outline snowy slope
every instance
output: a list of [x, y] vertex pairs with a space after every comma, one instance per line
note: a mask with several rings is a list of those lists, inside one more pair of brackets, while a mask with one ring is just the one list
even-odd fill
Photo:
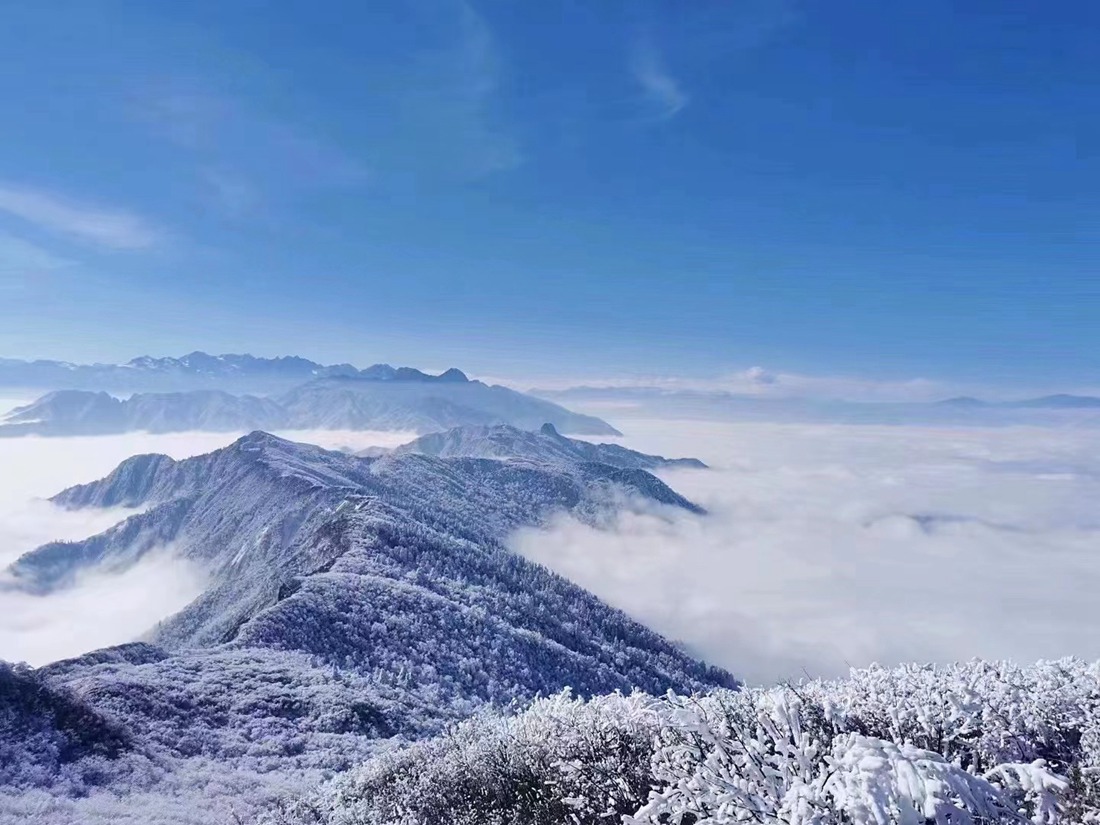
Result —
[[[385, 724], [412, 731], [463, 713], [484, 701], [506, 702], [570, 685], [581, 691], [692, 689], [731, 682], [729, 675], [703, 666], [666, 641], [574, 585], [504, 549], [503, 540], [516, 526], [535, 523], [562, 509], [584, 518], [597, 516], [625, 493], [675, 507], [693, 506], [647, 472], [577, 462], [546, 465], [412, 455], [365, 459], [254, 433], [215, 453], [182, 461], [160, 456], [136, 456], [100, 481], [66, 490], [54, 500], [67, 507], [145, 506], [150, 509], [87, 541], [45, 545], [13, 564], [8, 584], [45, 594], [69, 586], [81, 572], [123, 569], [168, 543], [210, 573], [210, 587], [197, 601], [147, 634], [160, 653], [141, 663], [95, 661], [52, 667], [65, 684], [81, 684], [81, 693], [109, 697], [108, 705], [130, 723], [137, 712], [125, 683], [157, 683], [169, 672], [176, 691], [201, 691], [210, 669], [232, 667], [246, 673], [276, 669], [292, 681], [313, 682], [301, 671], [320, 666], [350, 671], [380, 696], [398, 693], [421, 710], [415, 723], [389, 719]], [[172, 705], [148, 695], [144, 686], [139, 704]]]
[[[691, 691], [735, 683], [729, 673], [709, 667], [575, 585], [505, 549], [504, 539], [515, 527], [537, 523], [563, 509], [590, 520], [634, 497], [677, 508], [695, 507], [647, 472], [561, 458], [549, 464], [410, 455], [360, 458], [255, 432], [214, 453], [180, 461], [157, 455], [135, 456], [100, 481], [64, 490], [54, 501], [69, 508], [127, 505], [148, 509], [88, 540], [45, 545], [16, 561], [0, 586], [47, 594], [69, 587], [82, 572], [122, 570], [167, 545], [209, 572], [209, 587], [193, 604], [146, 632], [145, 641], [18, 673], [17, 686], [93, 721], [90, 744], [61, 768], [51, 744], [69, 741], [64, 721], [32, 709], [0, 717], [0, 735], [22, 767], [6, 784], [66, 796], [60, 779], [86, 790], [89, 781], [141, 807], [140, 794], [152, 794], [158, 806], [178, 792], [175, 783], [202, 782], [201, 804], [211, 818], [195, 820], [193, 806], [166, 809], [164, 822], [227, 821], [233, 812], [267, 807], [275, 788], [307, 788], [326, 771], [347, 769], [389, 737], [422, 737], [490, 702], [503, 705], [570, 687], [587, 694], [630, 689]], [[74, 810], [57, 821], [87, 821], [87, 809], [73, 802]], [[210, 791], [211, 777], [230, 771], [234, 782]]]
[[46, 784], [67, 764], [90, 757], [115, 758], [127, 748], [128, 738], [121, 726], [95, 711], [65, 690], [51, 685], [27, 668], [0, 662], [0, 787]]
[[667, 467], [706, 468], [705, 463], [693, 458], [670, 459], [642, 453], [614, 444], [595, 444], [562, 436], [552, 424], [546, 423], [537, 431], [524, 430], [505, 424], [480, 427], [463, 427], [426, 435], [393, 450], [396, 455], [415, 453], [440, 457], [514, 458], [545, 462], [592, 462], [620, 468], [650, 470]]
[[[523, 606], [505, 607], [514, 594], [513, 575], [538, 578], [542, 601], [576, 600], [582, 592], [505, 551], [500, 543], [517, 526], [536, 523], [555, 511], [570, 510], [582, 518], [605, 511], [623, 492], [674, 507], [694, 509], [693, 505], [648, 473], [579, 462], [543, 466], [474, 459], [439, 459], [417, 455], [364, 459], [255, 433], [209, 455], [177, 462], [162, 456], [139, 456], [127, 461], [104, 480], [64, 491], [54, 501], [66, 506], [153, 506], [106, 532], [81, 542], [49, 544], [19, 559], [10, 570], [23, 587], [43, 593], [66, 585], [82, 573], [97, 569], [120, 570], [167, 543], [211, 573], [211, 587], [197, 602], [159, 627], [155, 638], [173, 647], [213, 644], [233, 638], [264, 609], [274, 611], [260, 623], [265, 628], [311, 594], [313, 588], [374, 588], [360, 579], [338, 579], [338, 573], [400, 580], [411, 568], [450, 571], [461, 584], [487, 577], [481, 593], [494, 602], [494, 616], [512, 615], [524, 622]], [[435, 611], [445, 609], [428, 594], [442, 594], [465, 605], [470, 595], [463, 585], [428, 578], [414, 597], [431, 598]], [[387, 560], [395, 545], [418, 548], [426, 561]], [[298, 589], [305, 580], [310, 585], [284, 606], [278, 596]]]
[[[549, 454], [539, 438], [489, 430], [443, 438], [444, 449], [510, 449], [509, 460], [404, 453], [364, 459], [255, 433], [209, 455], [178, 462], [163, 456], [134, 456], [103, 480], [65, 490], [55, 500], [67, 507], [145, 506], [147, 511], [90, 540], [46, 546], [24, 557], [9, 571], [19, 585], [45, 593], [64, 587], [81, 571], [124, 567], [166, 542], [207, 568], [211, 588], [191, 606], [147, 634], [147, 641], [106, 649], [34, 670], [0, 664], [0, 822], [206, 825], [217, 822], [314, 823], [502, 825], [529, 822], [785, 821], [802, 825], [879, 825], [890, 822], [1082, 823], [1100, 817], [1100, 667], [1069, 660], [1027, 668], [991, 663], [854, 671], [848, 680], [739, 691], [729, 674], [708, 668], [571, 583], [503, 549], [507, 532], [563, 509], [592, 520], [632, 496], [679, 508], [692, 505], [644, 470], [593, 461], [564, 444]], [[498, 711], [538, 695], [549, 696], [519, 715]], [[579, 703], [564, 687], [588, 696], [623, 690]], [[473, 716], [453, 731], [446, 724]]]
[[237, 396], [218, 390], [198, 390], [182, 393], [138, 393], [123, 401], [103, 392], [64, 390], [50, 393], [27, 405], [14, 409], [0, 420], [0, 437], [30, 434], [58, 436], [119, 433], [133, 431], [160, 433], [194, 430], [221, 431], [261, 428], [277, 428], [284, 425], [285, 415], [280, 406], [269, 399], [252, 396]]
[[280, 399], [294, 427], [309, 428], [411, 430], [418, 432], [429, 432], [461, 426], [474, 426], [506, 423], [524, 429], [537, 429], [548, 421], [564, 432], [598, 435], [618, 435], [614, 428], [598, 418], [574, 413], [558, 405], [502, 387], [469, 380], [456, 371], [454, 380], [435, 380], [381, 381], [358, 378], [336, 378], [319, 380], [294, 389]]
[[0, 417], [0, 435], [47, 434], [53, 432], [69, 434], [93, 434], [125, 431], [128, 427], [123, 402], [105, 392], [96, 392], [72, 390], [61, 390], [50, 393], [27, 405], [17, 407]]

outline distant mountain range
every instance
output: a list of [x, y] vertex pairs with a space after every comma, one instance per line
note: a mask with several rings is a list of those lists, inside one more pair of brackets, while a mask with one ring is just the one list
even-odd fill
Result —
[[285, 411], [276, 401], [254, 396], [235, 396], [219, 390], [200, 390], [178, 393], [156, 393], [136, 394], [124, 401], [101, 391], [60, 390], [48, 394], [30, 404], [16, 408], [0, 418], [0, 436], [14, 436], [31, 434], [53, 436], [111, 434], [139, 430], [159, 433], [192, 430], [225, 431], [281, 428], [286, 420]]
[[470, 380], [455, 368], [435, 377], [415, 370], [386, 368], [373, 377], [365, 376], [316, 379], [275, 398], [231, 394], [220, 390], [196, 390], [168, 393], [139, 393], [121, 400], [99, 390], [57, 390], [0, 417], [0, 437], [30, 435], [60, 436], [111, 434], [140, 430], [158, 433], [196, 430], [231, 432], [258, 429], [322, 429], [435, 431], [460, 426], [504, 423], [532, 430], [547, 422], [569, 433], [616, 436], [619, 432], [599, 418], [574, 413], [558, 405], [504, 388]]
[[1076, 423], [1100, 423], [1095, 414], [1100, 412], [1100, 397], [1062, 394], [1012, 401], [990, 401], [964, 396], [933, 402], [853, 401], [833, 399], [755, 396], [724, 391], [652, 387], [579, 386], [561, 390], [531, 390], [531, 394], [591, 413], [613, 411], [616, 417], [652, 417], [744, 421], [792, 422], [826, 422], [864, 424], [1002, 424], [1025, 423], [1038, 417], [1069, 417]]
[[975, 409], [986, 408], [1017, 409], [1048, 409], [1052, 410], [1067, 409], [1100, 409], [1100, 398], [1096, 397], [1067, 394], [1055, 394], [1030, 399], [1002, 402], [991, 402], [967, 396], [955, 397], [936, 402], [940, 405]]
[[591, 462], [626, 469], [650, 470], [673, 467], [705, 469], [707, 465], [695, 458], [669, 458], [641, 453], [613, 444], [596, 444], [567, 438], [561, 435], [552, 424], [546, 423], [536, 432], [505, 425], [457, 428], [443, 432], [429, 434], [394, 449], [391, 454], [400, 455], [413, 453], [443, 458], [464, 457], [503, 459], [515, 458], [546, 463], [563, 462]]
[[535, 429], [548, 422], [564, 432], [591, 435], [620, 435], [617, 430], [599, 418], [574, 413], [554, 403], [502, 387], [469, 380], [459, 371], [451, 370], [436, 378], [427, 380], [416, 379], [330, 378], [307, 383], [278, 398], [288, 417], [288, 426], [297, 428], [406, 430], [428, 432], [462, 426], [508, 424], [524, 429]]
[[201, 388], [217, 388], [232, 392], [277, 393], [318, 378], [346, 377], [379, 380], [466, 380], [458, 370], [450, 370], [438, 376], [431, 376], [411, 368], [378, 364], [362, 369], [346, 364], [325, 365], [297, 356], [265, 358], [244, 354], [211, 355], [197, 351], [177, 358], [141, 356], [122, 364], [83, 364], [46, 360], [30, 361], [0, 358], [0, 388], [24, 389], [87, 389], [120, 392], [182, 390]]
[[[736, 685], [730, 674], [707, 666], [575, 585], [509, 551], [503, 542], [512, 531], [564, 511], [591, 522], [635, 496], [672, 508], [698, 509], [655, 477], [624, 465], [645, 465], [651, 458], [616, 450], [619, 467], [591, 462], [580, 444], [563, 444], [550, 463], [542, 462], [543, 443], [517, 441], [511, 452], [523, 462], [404, 454], [365, 459], [256, 433], [211, 454], [180, 461], [156, 454], [130, 458], [104, 479], [63, 491], [53, 501], [67, 508], [130, 506], [146, 510], [85, 541], [48, 544], [20, 558], [0, 581], [0, 587], [44, 595], [63, 591], [89, 574], [123, 571], [167, 547], [207, 572], [209, 585], [188, 607], [148, 631], [143, 642], [108, 649], [34, 670], [0, 666], [0, 696], [13, 697], [0, 722], [0, 796], [14, 789], [66, 783], [62, 793], [78, 795], [101, 788], [139, 807], [150, 793], [172, 796], [173, 777], [184, 776], [203, 792], [190, 800], [211, 812], [242, 811], [289, 789], [302, 788], [374, 751], [381, 739], [424, 736], [488, 703], [506, 704], [569, 686], [583, 694], [640, 688], [656, 693]], [[273, 790], [255, 795], [249, 782]]]

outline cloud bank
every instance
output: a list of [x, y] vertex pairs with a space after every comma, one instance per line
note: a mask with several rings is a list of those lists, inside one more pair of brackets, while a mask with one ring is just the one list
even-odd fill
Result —
[[[204, 571], [174, 556], [168, 547], [117, 575], [85, 575], [72, 587], [46, 597], [0, 591], [0, 659], [40, 664], [135, 639], [159, 621], [182, 608], [201, 592], [205, 578]], [[19, 556], [49, 541], [82, 539], [107, 529], [135, 512], [123, 509], [66, 511], [45, 500], [65, 487], [103, 477], [129, 456], [144, 453], [163, 453], [179, 459], [208, 452], [232, 442], [241, 433], [186, 433], [155, 435], [138, 433], [119, 436], [50, 439], [33, 437], [0, 439], [0, 555], [0, 573]], [[359, 450], [369, 446], [395, 446], [411, 439], [411, 433], [289, 431], [279, 435], [333, 449]]]
[[[564, 518], [547, 530], [525, 530], [514, 538], [516, 550], [554, 569], [692, 650], [753, 682], [843, 673], [849, 666], [912, 660], [947, 661], [976, 656], [1027, 660], [1071, 654], [1100, 658], [1093, 620], [1095, 593], [1100, 591], [1100, 518], [1094, 514], [1100, 488], [1100, 431], [1068, 428], [945, 428], [634, 421], [628, 425], [627, 445], [668, 455], [696, 455], [715, 466], [712, 471], [672, 471], [663, 475], [673, 487], [709, 508], [704, 518], [663, 510], [626, 512], [600, 531]], [[202, 586], [202, 572], [183, 564], [166, 551], [117, 577], [85, 577], [72, 589], [46, 599], [0, 594], [0, 657], [37, 663], [132, 639], [192, 599]], [[91, 536], [130, 514], [125, 511], [62, 511], [41, 500], [66, 486], [103, 476], [132, 453], [163, 452], [181, 458], [229, 444], [238, 434], [184, 434], [58, 439], [23, 438], [0, 442], [0, 566], [46, 541]], [[403, 443], [409, 433], [282, 432], [285, 437], [351, 450]]]
[[0, 658], [40, 665], [81, 654], [90, 650], [129, 641], [154, 625], [156, 621], [180, 610], [201, 593], [205, 582], [203, 570], [173, 555], [168, 547], [119, 574], [100, 574], [81, 577], [73, 586], [56, 595], [40, 596], [18, 593], [6, 593], [0, 596], [4, 608], [0, 623]]
[[715, 465], [712, 471], [679, 471], [662, 474], [672, 486], [710, 509], [710, 516], [633, 513], [622, 515], [611, 530], [596, 530], [566, 519], [546, 531], [526, 530], [515, 537], [516, 549], [584, 586], [659, 631], [751, 682], [845, 673], [849, 665], [1007, 657], [1026, 661], [1067, 655], [1100, 658], [1095, 628], [1095, 593], [1100, 592], [1100, 518], [1094, 513], [1100, 486], [1100, 432], [1036, 428], [940, 429], [911, 427], [637, 422], [628, 429], [628, 445], [669, 455], [696, 455]]

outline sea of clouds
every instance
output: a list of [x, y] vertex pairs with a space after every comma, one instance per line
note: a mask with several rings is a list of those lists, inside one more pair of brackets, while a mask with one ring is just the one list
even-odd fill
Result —
[[[179, 433], [160, 435], [137, 433], [124, 435], [63, 438], [0, 438], [0, 659], [39, 665], [101, 647], [133, 640], [160, 620], [180, 610], [203, 590], [206, 572], [173, 555], [171, 546], [146, 557], [142, 562], [116, 575], [84, 575], [72, 587], [44, 597], [3, 589], [3, 571], [22, 554], [50, 541], [83, 539], [107, 529], [135, 512], [126, 510], [64, 510], [46, 499], [69, 486], [102, 478], [129, 456], [144, 453], [163, 453], [178, 459], [209, 452], [232, 442], [242, 433]], [[278, 434], [291, 439], [313, 443], [332, 449], [361, 449], [371, 446], [391, 447], [410, 440], [414, 434], [389, 432], [293, 431]]]
[[[871, 662], [946, 661], [976, 657], [1031, 660], [1072, 655], [1100, 659], [1094, 599], [1100, 588], [1100, 429], [1081, 427], [933, 427], [636, 420], [621, 423], [627, 446], [661, 454], [698, 456], [713, 466], [707, 471], [677, 470], [660, 474], [671, 486], [708, 508], [704, 517], [666, 510], [630, 510], [597, 529], [568, 518], [557, 519], [549, 529], [522, 530], [513, 539], [514, 549], [575, 581], [696, 653], [752, 682], [836, 675]], [[45, 597], [0, 591], [0, 659], [38, 664], [133, 639], [202, 592], [205, 572], [174, 556], [169, 546], [120, 575], [83, 577], [73, 588]], [[239, 436], [236, 432], [57, 438], [0, 438], [0, 569], [45, 541], [78, 539], [103, 531], [132, 513], [124, 510], [64, 511], [44, 500], [65, 487], [102, 477], [130, 455], [155, 451], [180, 458], [216, 450]], [[334, 449], [396, 446], [412, 438], [410, 433], [314, 431], [279, 434]]]
[[939, 662], [977, 657], [1033, 660], [1071, 655], [1100, 659], [1096, 598], [1100, 585], [1100, 431], [1090, 428], [972, 428], [637, 421], [623, 423], [627, 446], [668, 455], [698, 456], [714, 467], [708, 471], [677, 470], [660, 474], [671, 486], [709, 509], [704, 517], [664, 511], [623, 513], [611, 529], [594, 529], [571, 519], [559, 519], [551, 530], [524, 530], [514, 538], [514, 548], [582, 585], [695, 652], [753, 683], [842, 674], [851, 666], [914, 660]]

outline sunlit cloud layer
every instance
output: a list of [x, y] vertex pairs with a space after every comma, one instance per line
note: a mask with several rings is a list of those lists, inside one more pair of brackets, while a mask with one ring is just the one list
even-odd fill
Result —
[[709, 516], [631, 513], [620, 517], [614, 530], [598, 530], [564, 519], [548, 531], [525, 531], [515, 538], [515, 547], [697, 652], [752, 682], [844, 673], [849, 665], [911, 660], [943, 661], [984, 657], [1010, 657], [1025, 661], [1065, 655], [1100, 656], [1094, 621], [1096, 592], [1100, 592], [1100, 521], [1095, 507], [1100, 491], [1100, 432], [1033, 428], [973, 429], [641, 422], [628, 427], [628, 445], [672, 455], [695, 455], [715, 465], [712, 471], [679, 471], [663, 474], [669, 484], [710, 509]]
[[[636, 421], [627, 426], [626, 444], [649, 451], [704, 458], [713, 470], [666, 472], [666, 481], [710, 510], [704, 518], [664, 510], [627, 512], [600, 531], [564, 518], [547, 530], [525, 530], [515, 537], [514, 546], [698, 653], [751, 681], [843, 673], [849, 665], [910, 660], [944, 661], [981, 656], [1028, 660], [1065, 655], [1100, 656], [1090, 616], [1100, 584], [1100, 518], [1094, 515], [1100, 484], [1100, 432], [1086, 428], [942, 428]], [[201, 589], [202, 571], [184, 566], [168, 549], [122, 576], [85, 578], [76, 587], [47, 598], [0, 595], [0, 658], [41, 662], [132, 639], [191, 599]], [[47, 541], [91, 536], [130, 514], [125, 511], [63, 511], [43, 500], [68, 485], [100, 478], [131, 454], [160, 451], [179, 458], [223, 447], [239, 434], [188, 433], [60, 439], [0, 439], [0, 566]], [[406, 442], [410, 433], [288, 432], [287, 437], [340, 450]]]

